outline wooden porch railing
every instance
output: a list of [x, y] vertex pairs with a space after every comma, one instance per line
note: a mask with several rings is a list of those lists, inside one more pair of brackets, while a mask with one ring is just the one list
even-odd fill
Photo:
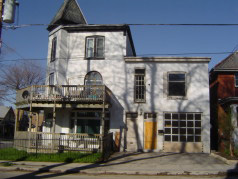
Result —
[[90, 102], [101, 102], [107, 98], [107, 89], [105, 85], [33, 85], [33, 86], [18, 90], [16, 96], [16, 105], [29, 104], [29, 102], [50, 101], [66, 101], [71, 102], [69, 101]]
[[23, 150], [30, 152], [45, 153], [52, 153], [68, 151], [86, 151], [84, 152], [100, 151], [102, 147], [101, 144], [102, 138], [103, 140], [102, 135], [98, 134], [91, 135], [87, 134], [70, 133], [64, 134], [66, 133], [54, 133], [34, 132], [20, 131], [16, 131], [15, 137], [14, 140], [14, 147], [18, 149]]

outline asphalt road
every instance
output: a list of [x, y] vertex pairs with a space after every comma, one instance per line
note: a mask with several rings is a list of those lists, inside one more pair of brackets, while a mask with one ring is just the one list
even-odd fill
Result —
[[211, 176], [213, 177], [205, 176], [148, 176], [128, 175], [93, 175], [73, 174], [63, 174], [51, 173], [31, 172], [23, 172], [17, 171], [15, 172], [11, 171], [8, 172], [1, 172], [0, 175], [0, 179], [44, 179], [42, 178], [58, 179], [105, 179], [149, 179], [147, 178], [152, 179], [237, 179], [238, 177], [238, 176], [230, 177], [225, 177], [217, 176], [218, 177]]

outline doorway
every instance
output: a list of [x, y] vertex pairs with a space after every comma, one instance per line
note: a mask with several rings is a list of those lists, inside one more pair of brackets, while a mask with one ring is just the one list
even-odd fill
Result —
[[153, 150], [157, 149], [157, 128], [156, 113], [145, 113], [144, 116], [144, 149], [147, 150]]

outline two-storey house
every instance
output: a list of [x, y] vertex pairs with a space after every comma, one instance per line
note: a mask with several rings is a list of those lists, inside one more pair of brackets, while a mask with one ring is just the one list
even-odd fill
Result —
[[212, 126], [211, 131], [212, 149], [219, 150], [223, 151], [225, 149], [226, 141], [228, 142], [230, 139], [225, 136], [224, 131], [225, 128], [230, 125], [230, 130], [233, 131], [232, 137], [236, 145], [238, 145], [238, 125], [237, 121], [238, 93], [238, 53], [234, 52], [215, 66], [215, 67], [211, 69], [210, 74], [210, 94], [211, 100], [210, 98], [211, 104], [211, 122]]
[[49, 32], [48, 58], [47, 65], [47, 78], [45, 86], [32, 86], [30, 92], [25, 89], [18, 91], [17, 108], [32, 111], [45, 110], [45, 125], [42, 131], [49, 134], [87, 135], [105, 135], [113, 132], [115, 146], [122, 151], [154, 151], [177, 152], [210, 152], [210, 122], [208, 65], [210, 58], [198, 57], [137, 57], [129, 25], [124, 24], [106, 25], [88, 24], [76, 0], [67, 0], [63, 5], [54, 18], [48, 28]]

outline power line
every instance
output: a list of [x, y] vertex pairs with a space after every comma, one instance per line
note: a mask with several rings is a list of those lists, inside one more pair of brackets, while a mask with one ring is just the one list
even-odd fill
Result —
[[[178, 23], [152, 23], [148, 24], [144, 23], [129, 23], [124, 25], [137, 26], [238, 26], [238, 24], [230, 24], [226, 23], [228, 24], [223, 23], [225, 24], [220, 23], [216, 24], [208, 24], [204, 23], [200, 24], [192, 23], [193, 24], [181, 23], [182, 24]], [[14, 30], [18, 28], [28, 27], [37, 26], [46, 26], [53, 25], [51, 24], [24, 24], [20, 25], [3, 25], [2, 27], [5, 29], [12, 29]], [[101, 25], [99, 24], [88, 24], [89, 26], [92, 25]], [[63, 25], [61, 24], [53, 24], [55, 26], [59, 25]]]
[[25, 59], [21, 54], [14, 49], [8, 46], [6, 43], [2, 41], [2, 42], [8, 49], [12, 51], [18, 56], [23, 59]]
[[[193, 52], [189, 53], [189, 52], [187, 53], [166, 53], [150, 54], [138, 54], [137, 56], [141, 57], [146, 56], [153, 56], [151, 55], [158, 56], [167, 56], [172, 55], [170, 56], [179, 55], [217, 55], [230, 54], [234, 52]], [[20, 58], [16, 59], [11, 59], [0, 61], [0, 62], [4, 62], [19, 61], [45, 61], [51, 59], [49, 58], [27, 58], [29, 59], [23, 58]], [[73, 56], [75, 57], [61, 58], [56, 58], [56, 60], [69, 60], [69, 59], [74, 61], [78, 61], [80, 58], [84, 58], [86, 56]]]
[[170, 24], [160, 24], [154, 23], [156, 24], [128, 24], [126, 25], [137, 26], [238, 26], [238, 24], [181, 24], [177, 23], [173, 24], [174, 23]]

